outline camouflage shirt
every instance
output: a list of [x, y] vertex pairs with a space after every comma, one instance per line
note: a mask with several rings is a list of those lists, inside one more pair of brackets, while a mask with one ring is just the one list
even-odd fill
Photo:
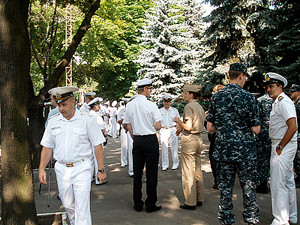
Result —
[[259, 116], [260, 114], [261, 129], [260, 133], [256, 136], [261, 139], [269, 138], [269, 130], [270, 114], [272, 109], [272, 105], [274, 102], [275, 101], [271, 98], [270, 98], [268, 94], [266, 94], [257, 99], [258, 101], [259, 109], [260, 111]]
[[213, 156], [217, 161], [226, 162], [241, 162], [251, 160], [256, 160], [257, 154], [253, 133], [250, 128], [259, 125], [260, 125], [259, 112], [259, 108], [256, 99], [248, 92], [244, 90], [237, 84], [230, 84], [213, 95], [206, 120], [215, 125], [216, 129], [215, 152], [214, 150]]

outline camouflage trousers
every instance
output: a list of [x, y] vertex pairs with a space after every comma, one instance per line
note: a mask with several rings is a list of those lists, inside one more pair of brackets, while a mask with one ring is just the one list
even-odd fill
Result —
[[294, 166], [295, 172], [297, 176], [296, 181], [297, 179], [297, 183], [299, 179], [300, 182], [300, 138], [298, 138], [297, 143], [298, 141], [298, 145], [296, 154], [294, 160]]
[[257, 185], [259, 185], [262, 183], [268, 183], [270, 174], [270, 161], [272, 144], [270, 139], [268, 138], [264, 140], [260, 139], [256, 139], [257, 155], [257, 165], [258, 181]]
[[220, 190], [220, 203], [219, 205], [220, 211], [218, 214], [218, 218], [221, 224], [231, 224], [235, 223], [236, 219], [235, 215], [232, 212], [233, 207], [232, 198], [233, 186], [234, 186], [236, 174], [238, 174], [239, 179], [243, 194], [243, 205], [244, 209], [243, 213], [243, 218], [246, 223], [251, 223], [255, 224], [259, 222], [259, 207], [256, 198], [256, 185], [257, 181], [256, 161], [250, 161], [244, 162], [236, 162], [232, 163], [224, 162], [219, 162], [218, 173], [217, 172], [218, 180], [218, 186]]

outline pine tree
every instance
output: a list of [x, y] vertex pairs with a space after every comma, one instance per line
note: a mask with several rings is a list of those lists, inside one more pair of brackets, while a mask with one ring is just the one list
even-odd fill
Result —
[[272, 39], [268, 48], [269, 51], [276, 59], [275, 63], [270, 66], [270, 70], [281, 74], [285, 76], [290, 84], [294, 83], [299, 84], [299, 80], [300, 76], [299, 74], [300, 66], [300, 6], [298, 1], [294, 0], [275, 0], [270, 15], [274, 22], [274, 26], [271, 27], [270, 32], [273, 35], [269, 35]]
[[211, 49], [210, 54], [204, 58], [204, 64], [203, 71], [199, 76], [198, 82], [204, 86], [204, 92], [210, 93], [214, 84], [219, 83], [227, 83], [228, 79], [225, 75], [228, 71], [230, 63], [241, 62], [247, 65], [250, 76], [250, 81], [248, 84], [250, 91], [257, 91], [263, 78], [262, 74], [265, 72], [268, 65], [274, 63], [274, 57], [270, 56], [267, 51], [267, 47], [270, 39], [266, 34], [272, 24], [268, 15], [269, 9], [263, 0], [258, 0], [254, 1], [250, 0], [237, 0], [231, 1], [209, 0], [210, 4], [216, 8], [203, 20], [209, 24], [205, 32], [203, 40], [205, 44]]
[[[200, 19], [199, 12], [196, 14], [191, 14], [194, 1], [158, 0], [155, 3], [156, 7], [152, 8], [147, 16], [146, 25], [142, 31], [142, 35], [141, 39], [142, 43], [145, 48], [141, 53], [136, 61], [141, 67], [138, 72], [139, 77], [149, 78], [153, 80], [153, 90], [151, 96], [156, 100], [161, 99], [162, 96], [168, 93], [173, 96], [177, 96], [182, 90], [184, 83], [193, 82], [199, 69], [199, 41], [196, 37], [201, 29], [196, 19]], [[198, 6], [192, 11], [200, 10], [200, 6]]]

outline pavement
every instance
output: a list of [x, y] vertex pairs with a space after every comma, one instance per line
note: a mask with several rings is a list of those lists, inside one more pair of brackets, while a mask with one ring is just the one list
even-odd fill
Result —
[[[208, 158], [208, 151], [209, 143], [207, 138], [207, 134], [203, 134], [204, 145], [201, 156], [202, 160], [202, 168], [204, 179], [204, 192], [205, 200], [202, 206], [193, 211], [180, 209], [180, 204], [184, 203], [184, 198], [181, 183], [181, 169], [162, 171], [159, 164], [158, 181], [158, 202], [163, 208], [159, 211], [151, 213], [146, 213], [145, 209], [141, 212], [136, 212], [133, 208], [132, 192], [133, 186], [133, 180], [128, 174], [128, 167], [120, 168], [120, 138], [115, 139], [109, 138], [107, 146], [105, 148], [105, 162], [108, 178], [108, 183], [104, 185], [96, 185], [92, 182], [91, 199], [91, 210], [93, 225], [107, 224], [112, 225], [178, 225], [215, 225], [219, 224], [217, 217], [219, 198], [219, 191], [212, 188], [212, 175]], [[64, 209], [59, 199], [57, 199], [58, 193], [57, 191], [55, 173], [51, 174], [50, 200], [50, 204], [48, 208], [48, 186], [43, 186], [39, 195], [38, 171], [34, 171], [34, 186], [36, 206], [38, 214], [64, 212]], [[260, 208], [260, 224], [265, 225], [270, 224], [273, 218], [271, 211], [271, 199], [270, 194], [256, 194]], [[242, 194], [237, 177], [234, 188], [233, 197], [234, 213], [237, 219], [235, 224], [240, 225], [244, 224], [242, 216], [243, 207], [242, 202]], [[146, 197], [145, 179], [144, 177], [143, 193], [143, 197]], [[300, 189], [297, 189], [297, 197], [300, 193]], [[300, 201], [298, 196], [297, 201], [299, 206]], [[179, 157], [180, 155], [180, 146], [179, 148]]]

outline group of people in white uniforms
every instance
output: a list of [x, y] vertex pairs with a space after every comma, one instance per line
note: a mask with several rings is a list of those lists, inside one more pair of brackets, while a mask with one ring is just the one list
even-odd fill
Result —
[[[105, 124], [101, 115], [99, 112], [100, 110], [100, 102], [99, 98], [96, 97], [88, 103], [89, 108], [90, 106], [89, 116], [93, 117], [100, 129], [99, 132], [102, 132], [103, 135], [106, 136], [106, 133]], [[97, 160], [95, 154], [94, 155], [94, 164], [93, 177], [96, 177], [97, 175], [98, 167]], [[98, 179], [95, 179], [95, 184], [97, 185], [101, 184], [100, 183]], [[108, 183], [107, 182], [107, 180], [105, 180], [102, 184]], [[94, 180], [94, 178], [91, 179]], [[103, 147], [104, 149], [104, 146]]]
[[270, 116], [269, 135], [272, 142], [272, 147], [270, 163], [270, 176], [271, 180], [270, 183], [272, 202], [272, 211], [274, 218], [271, 224], [274, 225], [282, 225], [297, 224], [297, 204], [296, 191], [293, 168], [293, 162], [297, 149], [297, 129], [296, 112], [295, 107], [291, 99], [283, 92], [283, 88], [287, 86], [288, 82], [282, 75], [270, 72], [266, 74], [264, 82], [269, 96], [274, 100]]
[[[169, 159], [168, 155], [169, 155], [168, 151], [169, 147], [171, 152], [172, 158], [172, 170], [177, 170], [179, 165], [178, 150], [178, 137], [176, 134], [176, 124], [174, 121], [174, 117], [180, 117], [179, 113], [177, 109], [171, 106], [172, 97], [169, 95], [165, 95], [163, 98], [163, 105], [165, 106], [159, 109], [162, 117], [161, 123], [162, 127], [159, 133], [160, 134], [161, 150], [162, 170], [165, 171], [169, 168]], [[120, 131], [121, 145], [121, 168], [125, 167], [129, 164], [129, 170], [128, 172], [130, 176], [133, 176], [132, 153], [133, 141], [129, 133], [126, 128], [126, 124], [122, 124], [125, 116], [126, 108], [124, 107], [118, 111], [118, 118], [117, 120], [120, 125], [121, 133]]]
[[90, 210], [90, 199], [91, 181], [93, 165], [93, 151], [97, 159], [98, 169], [96, 177], [100, 183], [104, 182], [107, 176], [105, 171], [103, 147], [102, 144], [106, 141], [97, 123], [94, 122], [94, 118], [85, 114], [80, 113], [75, 107], [75, 101], [73, 97], [73, 92], [80, 90], [75, 87], [59, 87], [49, 90], [49, 94], [53, 95], [58, 105], [60, 113], [50, 119], [44, 133], [41, 143], [43, 147], [41, 155], [41, 159], [39, 169], [39, 179], [41, 184], [46, 184], [47, 182], [45, 169], [52, 155], [52, 150], [54, 150], [54, 157], [56, 160], [55, 169], [59, 193], [59, 196], [64, 206], [72, 225], [88, 225], [92, 224]]

